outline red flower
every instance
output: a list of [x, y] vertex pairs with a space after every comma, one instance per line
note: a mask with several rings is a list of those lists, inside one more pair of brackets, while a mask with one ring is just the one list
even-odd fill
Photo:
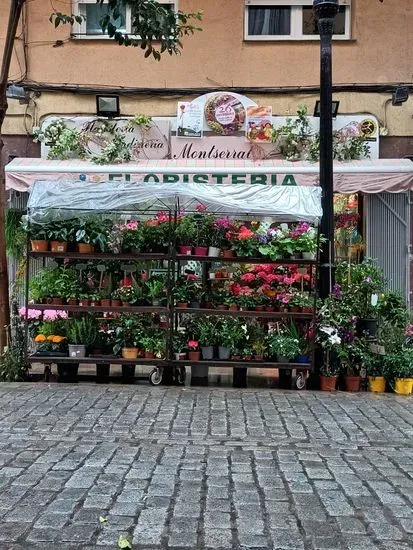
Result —
[[267, 273], [263, 271], [259, 271], [261, 272], [258, 272], [257, 277], [266, 281], [268, 280], [267, 277]]
[[240, 240], [245, 240], [253, 237], [254, 236], [254, 232], [242, 225], [239, 231], [238, 238]]
[[193, 340], [189, 340], [191, 341], [188, 341], [188, 347], [194, 350], [196, 350], [197, 349], [199, 344], [198, 341]]
[[195, 274], [188, 274], [187, 276], [187, 280], [196, 280], [196, 278], [197, 278]]
[[248, 282], [253, 282], [255, 279], [255, 275], [252, 273], [245, 273], [245, 274], [241, 276], [241, 281]]
[[241, 285], [238, 283], [233, 283], [230, 288], [232, 294], [236, 296], [240, 295], [241, 289]]

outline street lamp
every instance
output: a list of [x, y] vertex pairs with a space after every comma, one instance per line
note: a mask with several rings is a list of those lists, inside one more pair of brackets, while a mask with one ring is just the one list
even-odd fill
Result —
[[323, 214], [321, 222], [321, 231], [327, 240], [322, 247], [320, 258], [320, 264], [319, 291], [320, 297], [325, 298], [330, 294], [334, 281], [334, 206], [333, 183], [333, 149], [332, 110], [332, 40], [334, 20], [339, 10], [339, 0], [313, 0], [313, 7], [318, 23], [320, 38], [320, 184], [322, 191], [322, 202]]

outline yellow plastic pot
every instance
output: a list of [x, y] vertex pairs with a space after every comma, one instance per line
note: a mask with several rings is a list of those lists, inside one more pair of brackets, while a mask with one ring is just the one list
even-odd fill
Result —
[[395, 393], [403, 395], [410, 395], [412, 392], [412, 386], [413, 380], [409, 378], [396, 378], [395, 383]]
[[385, 392], [386, 382], [384, 377], [380, 376], [369, 376], [368, 379], [368, 390], [371, 392], [383, 393]]

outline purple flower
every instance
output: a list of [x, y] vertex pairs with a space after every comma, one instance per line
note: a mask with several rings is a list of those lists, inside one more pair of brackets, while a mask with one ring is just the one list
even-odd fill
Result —
[[373, 280], [371, 276], [369, 276], [365, 278], [364, 281], [365, 282], [367, 283], [371, 283]]
[[337, 283], [336, 283], [333, 288], [332, 295], [337, 299], [341, 299], [342, 297], [342, 292], [341, 285]]

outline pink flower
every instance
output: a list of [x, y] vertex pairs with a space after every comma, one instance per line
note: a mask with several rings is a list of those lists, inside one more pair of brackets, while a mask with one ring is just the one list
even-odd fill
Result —
[[274, 282], [278, 282], [280, 280], [280, 276], [272, 273], [271, 273], [266, 276], [266, 279], [268, 283]]
[[268, 280], [267, 277], [267, 273], [263, 271], [261, 271], [257, 273], [257, 277], [266, 281]]
[[203, 205], [205, 204], [200, 204], [196, 207], [196, 211], [199, 212], [205, 212], [203, 211], [207, 210], [207, 206]]
[[136, 230], [138, 227], [138, 222], [137, 222], [133, 220], [131, 221], [130, 221], [126, 224], [126, 228], [129, 230]]
[[196, 278], [197, 278], [195, 274], [188, 274], [187, 276], [187, 280], [196, 280]]
[[240, 240], [245, 240], [253, 237], [254, 236], [254, 232], [242, 225], [239, 231], [238, 238]]
[[170, 218], [165, 212], [161, 211], [156, 214], [156, 219], [160, 222], [168, 222]]
[[241, 276], [241, 281], [248, 282], [253, 282], [255, 279], [255, 275], [251, 273], [245, 273], [245, 274]]
[[[30, 320], [35, 320], [40, 319], [42, 315], [42, 311], [40, 310], [32, 309], [28, 308], [27, 313], [27, 318]], [[19, 310], [19, 314], [22, 318], [26, 316], [26, 308], [22, 306]]]
[[230, 218], [228, 217], [217, 218], [213, 223], [214, 227], [216, 227], [222, 229], [228, 229], [230, 228], [232, 224]]
[[193, 340], [189, 340], [191, 341], [188, 341], [188, 347], [194, 350], [196, 350], [197, 349], [199, 344], [198, 341]]
[[58, 319], [67, 319], [69, 314], [65, 311], [55, 310], [45, 310], [43, 313], [43, 319], [46, 320], [50, 321], [54, 321]]
[[141, 280], [147, 280], [148, 278], [148, 274], [146, 272], [142, 272], [141, 276]]

